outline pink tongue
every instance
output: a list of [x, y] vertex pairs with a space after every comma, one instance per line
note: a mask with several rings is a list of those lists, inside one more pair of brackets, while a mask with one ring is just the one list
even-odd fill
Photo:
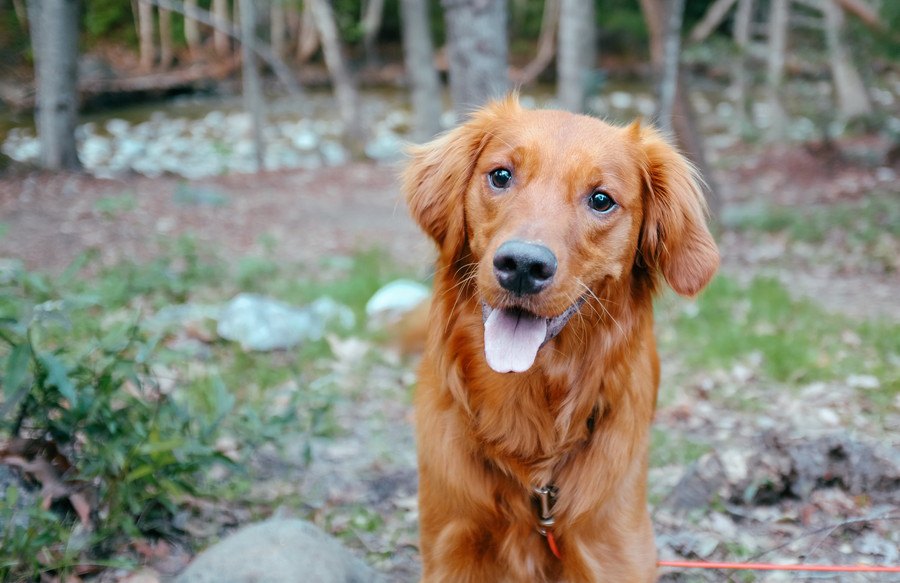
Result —
[[502, 309], [493, 309], [484, 324], [485, 328], [484, 337], [486, 361], [494, 371], [502, 373], [511, 372], [523, 372], [530, 368], [547, 333], [547, 320], [517, 311]]

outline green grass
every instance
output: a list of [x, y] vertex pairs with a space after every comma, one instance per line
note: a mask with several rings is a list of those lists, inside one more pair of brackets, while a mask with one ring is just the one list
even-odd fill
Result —
[[650, 462], [650, 467], [663, 467], [673, 465], [685, 466], [697, 460], [710, 450], [709, 445], [686, 437], [679, 437], [675, 438], [664, 428], [654, 425], [651, 429]]
[[[103, 565], [124, 536], [133, 538], [161, 533], [177, 537], [164, 522], [176, 512], [185, 492], [201, 497], [216, 497], [253, 508], [254, 501], [247, 500], [255, 449], [268, 443], [307, 443], [301, 464], [312, 461], [311, 439], [338, 436], [341, 432], [334, 406], [342, 399], [352, 400], [374, 359], [364, 358], [352, 380], [332, 375], [333, 357], [327, 341], [307, 342], [293, 350], [245, 353], [238, 344], [216, 338], [211, 320], [199, 322], [207, 341], [184, 344], [184, 326], [162, 332], [145, 325], [160, 308], [184, 303], [223, 304], [240, 291], [256, 291], [299, 306], [326, 295], [351, 307], [358, 317], [356, 330], [331, 333], [370, 337], [364, 326], [364, 304], [379, 287], [404, 273], [377, 251], [363, 251], [347, 257], [327, 257], [315, 266], [286, 265], [263, 258], [242, 258], [229, 264], [188, 237], [170, 244], [163, 255], [146, 263], [125, 262], [105, 269], [95, 265], [96, 255], [85, 254], [59, 277], [30, 272], [13, 263], [0, 274], [0, 402], [6, 412], [0, 420], [0, 440], [18, 431], [17, 414], [27, 402], [26, 424], [35, 431], [48, 424], [48, 438], [66, 445], [75, 434], [81, 436], [79, 446], [66, 449], [74, 456], [71, 477], [95, 480], [106, 517], [84, 548], [72, 545], [76, 519], [71, 512], [28, 510], [31, 530], [0, 531], [0, 576], [33, 576], [40, 568], [64, 576], [70, 566], [85, 561]], [[379, 527], [377, 515], [357, 512], [349, 528], [365, 532]], [[240, 457], [235, 465], [214, 448], [221, 435], [240, 445], [228, 455]], [[43, 567], [22, 557], [51, 557], [56, 566]], [[114, 213], [126, 208], [116, 199], [97, 210]], [[227, 470], [213, 481], [206, 474], [217, 466]], [[9, 523], [9, 513], [0, 503], [0, 524]]]
[[[664, 347], [677, 351], [689, 365], [708, 369], [729, 368], [754, 354], [761, 359], [761, 371], [770, 378], [790, 385], [820, 380], [841, 380], [850, 375], [872, 375], [880, 380], [880, 389], [866, 393], [882, 405], [887, 405], [900, 390], [900, 373], [896, 364], [900, 358], [900, 325], [883, 321], [857, 322], [843, 316], [828, 313], [811, 302], [792, 298], [784, 287], [775, 279], [758, 277], [745, 287], [724, 276], [718, 276], [689, 309], [672, 309], [671, 303], [660, 311], [661, 327], [670, 326], [674, 333], [660, 335], [665, 341]], [[851, 343], [846, 340], [848, 336], [855, 338]]]
[[727, 227], [745, 231], [784, 232], [793, 240], [814, 243], [824, 242], [832, 232], [843, 231], [851, 242], [868, 245], [876, 242], [884, 234], [900, 238], [900, 197], [895, 193], [871, 193], [866, 198], [850, 202], [801, 207], [788, 207], [764, 205], [739, 208], [723, 218]]

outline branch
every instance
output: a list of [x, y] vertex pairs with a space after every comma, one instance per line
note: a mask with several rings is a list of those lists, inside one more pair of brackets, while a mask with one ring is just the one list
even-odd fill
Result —
[[[213, 14], [206, 10], [193, 6], [186, 6], [183, 2], [176, 0], [140, 0], [162, 8], [176, 12], [222, 32], [239, 42], [243, 39], [240, 32], [232, 22]], [[254, 43], [254, 52], [270, 67], [279, 80], [292, 95], [302, 95], [302, 90], [295, 77], [284, 61], [274, 53], [268, 45]]]

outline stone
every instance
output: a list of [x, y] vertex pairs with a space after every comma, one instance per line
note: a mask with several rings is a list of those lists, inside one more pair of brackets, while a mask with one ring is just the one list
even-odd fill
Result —
[[365, 310], [370, 322], [374, 325], [383, 325], [397, 320], [404, 314], [413, 310], [430, 296], [431, 291], [428, 287], [416, 281], [405, 279], [398, 279], [387, 284], [376, 291], [366, 304]]
[[380, 576], [336, 540], [309, 522], [293, 519], [273, 519], [245, 527], [204, 551], [175, 579], [175, 583], [365, 583], [383, 581]]

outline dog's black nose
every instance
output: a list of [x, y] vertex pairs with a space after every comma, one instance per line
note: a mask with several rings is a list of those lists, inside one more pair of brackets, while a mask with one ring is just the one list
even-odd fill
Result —
[[557, 270], [557, 259], [551, 250], [543, 245], [517, 240], [511, 240], [503, 243], [498, 249], [493, 260], [494, 270], [498, 281], [503, 288], [519, 296], [534, 294], [539, 292], [549, 285]]

